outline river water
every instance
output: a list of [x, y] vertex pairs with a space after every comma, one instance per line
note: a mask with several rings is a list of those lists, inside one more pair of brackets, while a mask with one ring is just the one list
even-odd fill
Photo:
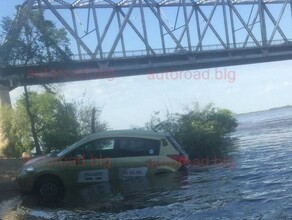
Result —
[[234, 149], [224, 163], [213, 165], [206, 163], [201, 167], [195, 167], [191, 169], [188, 175], [184, 173], [178, 173], [167, 175], [162, 175], [149, 178], [124, 181], [113, 184], [107, 184], [88, 187], [75, 192], [68, 193], [64, 201], [56, 207], [46, 207], [30, 196], [23, 196], [18, 199], [18, 204], [12, 212], [15, 218], [36, 219], [292, 219], [292, 108], [287, 107], [268, 111], [238, 115], [239, 126], [233, 136], [238, 138]]

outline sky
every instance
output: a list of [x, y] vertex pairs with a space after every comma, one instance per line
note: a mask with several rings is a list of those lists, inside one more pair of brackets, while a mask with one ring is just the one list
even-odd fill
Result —
[[[217, 107], [230, 109], [235, 113], [243, 113], [262, 110], [289, 105], [292, 105], [292, 61], [277, 62], [215, 68], [192, 71], [192, 73], [202, 76], [208, 73], [210, 77], [207, 79], [189, 79], [187, 72], [166, 73], [153, 76], [148, 75], [117, 78], [111, 80], [105, 79], [60, 84], [58, 87], [68, 101], [73, 101], [80, 100], [82, 97], [90, 103], [94, 103], [102, 109], [101, 119], [109, 123], [110, 128], [115, 129], [125, 129], [135, 126], [142, 127], [150, 118], [151, 114], [155, 111], [159, 111], [163, 114], [167, 111], [172, 113], [183, 112], [184, 107], [188, 106], [197, 101], [203, 105], [212, 103]], [[14, 5], [23, 1], [15, 0], [0, 2], [0, 18], [4, 16], [11, 16], [14, 11]], [[23, 92], [23, 88], [21, 87], [10, 92], [13, 104]], [[39, 87], [32, 87], [33, 90]], [[226, 77], [219, 78], [221, 75]]]

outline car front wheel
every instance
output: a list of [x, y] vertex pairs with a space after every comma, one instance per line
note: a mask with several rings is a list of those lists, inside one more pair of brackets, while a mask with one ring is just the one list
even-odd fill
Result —
[[55, 177], [43, 177], [38, 181], [36, 189], [38, 194], [42, 199], [46, 200], [50, 200], [59, 199], [63, 198], [64, 192], [64, 188], [60, 180], [59, 180]]

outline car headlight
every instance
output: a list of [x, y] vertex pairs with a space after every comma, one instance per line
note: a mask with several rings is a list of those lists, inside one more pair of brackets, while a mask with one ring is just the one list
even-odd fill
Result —
[[25, 167], [20, 170], [19, 175], [21, 176], [31, 173], [33, 173], [35, 170], [33, 166], [27, 166], [29, 167]]

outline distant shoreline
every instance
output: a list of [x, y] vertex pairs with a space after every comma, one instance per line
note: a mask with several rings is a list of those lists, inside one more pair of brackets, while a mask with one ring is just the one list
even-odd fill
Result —
[[276, 107], [264, 110], [260, 110], [256, 111], [243, 113], [235, 114], [235, 116], [239, 116], [248, 114], [257, 113], [266, 112], [270, 111], [279, 110], [283, 109], [292, 108], [292, 105], [286, 105], [288, 106]]

